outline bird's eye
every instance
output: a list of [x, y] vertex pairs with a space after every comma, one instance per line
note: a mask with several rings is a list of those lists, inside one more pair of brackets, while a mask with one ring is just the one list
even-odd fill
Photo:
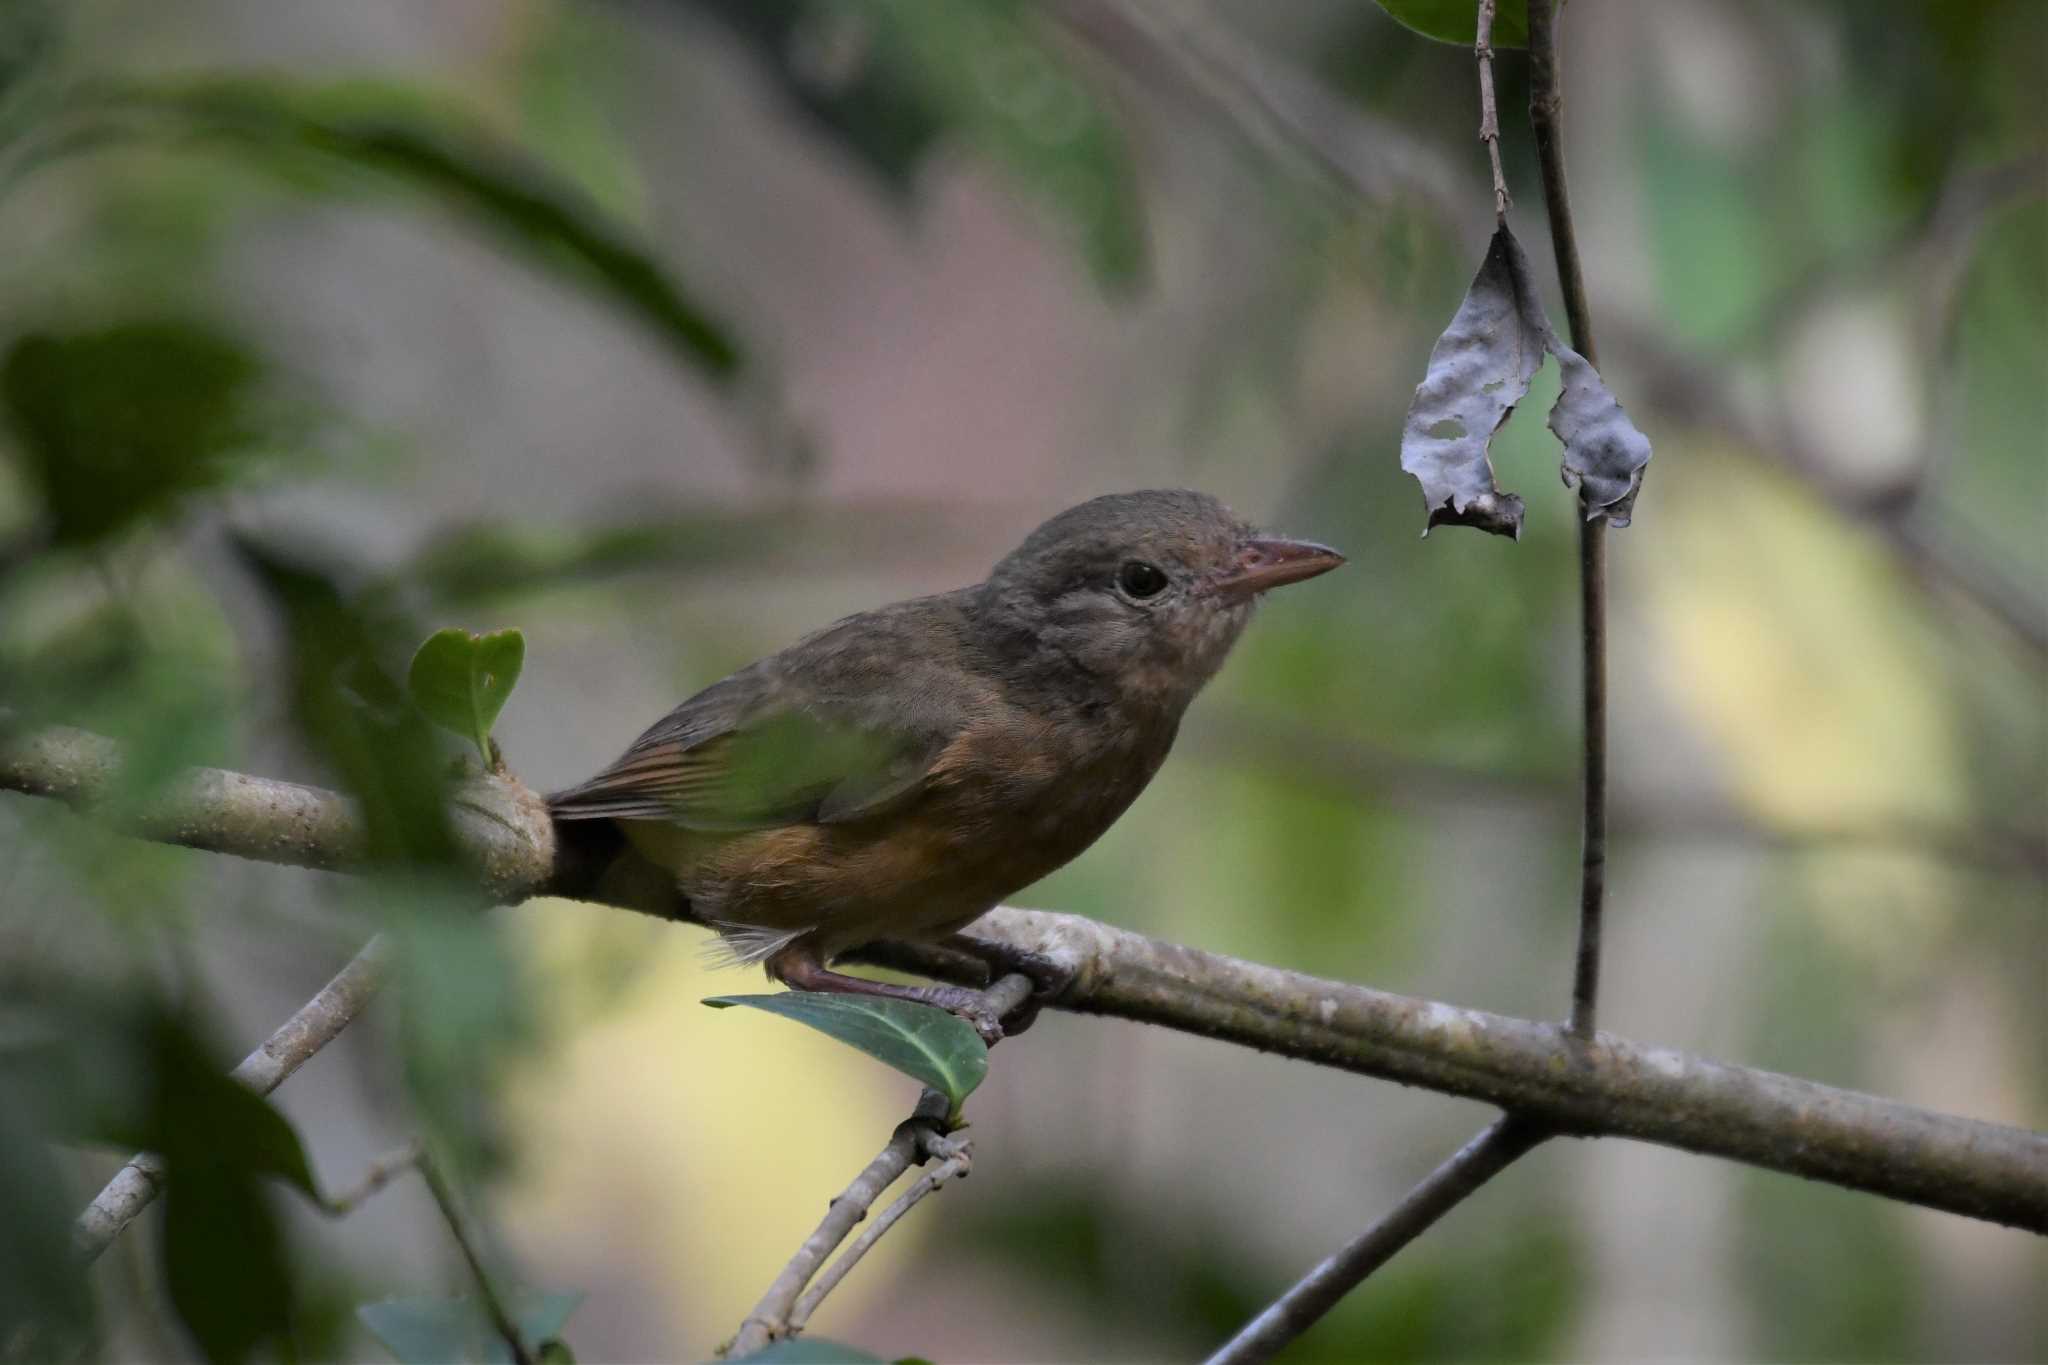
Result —
[[1168, 586], [1168, 576], [1159, 568], [1146, 562], [1133, 560], [1122, 564], [1118, 574], [1118, 583], [1124, 592], [1136, 600], [1154, 597]]

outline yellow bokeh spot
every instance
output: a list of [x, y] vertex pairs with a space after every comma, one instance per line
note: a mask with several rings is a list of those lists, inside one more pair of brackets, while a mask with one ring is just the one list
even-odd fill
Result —
[[[828, 1201], [875, 1153], [915, 1100], [917, 1086], [821, 1035], [753, 1011], [716, 1011], [700, 1004], [704, 997], [778, 990], [752, 969], [712, 969], [703, 962], [704, 931], [589, 905], [543, 900], [512, 911], [555, 1044], [514, 1080], [508, 1102], [523, 1161], [500, 1207], [528, 1266], [577, 1284], [626, 1268], [651, 1279], [642, 1303], [663, 1313], [662, 1330], [685, 1349], [708, 1351], [729, 1334], [825, 1211]], [[836, 1294], [828, 1312], [851, 1311], [888, 1277], [888, 1263], [914, 1249], [915, 1233], [888, 1238]]]
[[[1696, 448], [1660, 453], [1654, 516], [1655, 552], [1628, 558], [1646, 584], [1665, 691], [1713, 745], [1734, 799], [1761, 822], [1789, 833], [1888, 828], [1903, 822], [1961, 822], [1965, 808], [1962, 749], [1940, 656], [1904, 580], [1875, 539], [1814, 502], [1803, 489], [1747, 460]], [[1922, 855], [1882, 846], [1813, 860], [1806, 872], [1812, 902], [1832, 935], [1872, 958], [1909, 954], [1945, 921], [1953, 889], [1949, 876]]]

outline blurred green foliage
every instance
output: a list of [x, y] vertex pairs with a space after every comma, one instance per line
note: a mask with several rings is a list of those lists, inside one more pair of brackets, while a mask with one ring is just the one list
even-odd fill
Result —
[[305, 157], [329, 158], [340, 169], [383, 176], [427, 194], [432, 202], [461, 209], [542, 263], [565, 267], [651, 326], [682, 361], [717, 379], [731, 376], [742, 362], [738, 344], [637, 241], [537, 164], [508, 151], [475, 126], [416, 93], [376, 82], [313, 88], [236, 79], [154, 87], [118, 87], [87, 97], [84, 114], [139, 119], [150, 133], [224, 139], [242, 145], [250, 164], [298, 177], [301, 187], [317, 187], [320, 167]]
[[143, 518], [168, 514], [186, 496], [248, 477], [237, 465], [267, 433], [258, 406], [262, 366], [243, 346], [205, 326], [184, 320], [145, 320], [72, 336], [32, 333], [14, 340], [0, 366], [0, 396], [19, 438], [18, 450], [43, 499], [52, 539], [61, 546], [101, 540]]
[[[1104, 1358], [1186, 1358], [1217, 1348], [1286, 1286], [1250, 1264], [1229, 1229], [1200, 1205], [1150, 1199], [1070, 1171], [1057, 1181], [1015, 1179], [997, 1210], [947, 1225], [934, 1259], [975, 1258], [1027, 1279], [1032, 1293], [1065, 1303], [1088, 1321], [1117, 1325], [1123, 1335], [1105, 1343]], [[1451, 1247], [1428, 1240], [1411, 1248], [1283, 1354], [1288, 1361], [1374, 1362], [1554, 1358], [1562, 1353], [1586, 1279], [1580, 1252], [1556, 1207], [1537, 1205], [1493, 1210], [1494, 1225], [1483, 1238]], [[1129, 1309], [1141, 1303], [1146, 1311], [1134, 1320]]]
[[[1377, 0], [1381, 7], [1403, 25], [1423, 35], [1444, 43], [1470, 45], [1476, 40], [1476, 5], [1459, 0]], [[1499, 0], [1491, 32], [1491, 45], [1497, 49], [1525, 48], [1528, 38], [1527, 0]]]
[[[481, 1361], [488, 1365], [512, 1365], [511, 1346], [496, 1332], [481, 1301], [473, 1297], [454, 1299], [406, 1298], [361, 1305], [357, 1316], [402, 1365], [443, 1365], [452, 1361]], [[574, 1365], [560, 1339], [567, 1322], [582, 1299], [581, 1293], [531, 1293], [516, 1297], [504, 1307], [524, 1346], [536, 1360]], [[549, 1355], [550, 1346], [560, 1354]]]
[[1069, 233], [1102, 289], [1123, 296], [1143, 283], [1148, 255], [1142, 206], [1126, 139], [1099, 97], [1050, 42], [1021, 0], [960, 0], [936, 5], [924, 0], [815, 0], [767, 6], [747, 0], [673, 0], [725, 23], [752, 45], [790, 94], [818, 119], [824, 133], [884, 182], [905, 189], [927, 152], [950, 136], [966, 142], [1007, 171], [1021, 188], [1043, 201]]

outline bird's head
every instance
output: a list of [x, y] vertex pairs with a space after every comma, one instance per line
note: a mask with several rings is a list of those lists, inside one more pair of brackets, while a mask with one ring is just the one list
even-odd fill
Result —
[[1107, 495], [1068, 509], [1041, 525], [995, 567], [980, 594], [980, 610], [1006, 653], [1029, 652], [1013, 662], [1026, 666], [1036, 662], [1078, 672], [1133, 702], [1173, 708], [1175, 715], [1214, 674], [1249, 620], [1256, 598], [1271, 588], [1317, 576], [1344, 563], [1342, 554], [1318, 544], [1263, 535], [1210, 495], [1174, 488]]

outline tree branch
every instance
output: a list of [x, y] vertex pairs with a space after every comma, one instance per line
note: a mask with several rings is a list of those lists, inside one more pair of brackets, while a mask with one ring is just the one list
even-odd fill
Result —
[[[1045, 960], [1067, 983], [1049, 1003], [1066, 1010], [1133, 1019], [1516, 1110], [1564, 1132], [1630, 1137], [2048, 1233], [2048, 1135], [1956, 1116], [1600, 1034], [1577, 1041], [1553, 1025], [1408, 997], [1167, 943], [1072, 915], [1000, 907], [972, 925], [966, 936], [1007, 953]], [[503, 900], [546, 894], [593, 898], [650, 914], [662, 909], [608, 898], [594, 889], [594, 873], [555, 843], [552, 826], [527, 827], [478, 819], [457, 822], [471, 861]], [[247, 815], [267, 788], [285, 788], [347, 847], [361, 848], [360, 824], [350, 803], [340, 795], [229, 772], [193, 778], [200, 787], [233, 785], [242, 819], [203, 809], [189, 812], [216, 834], [207, 847], [265, 860], [347, 867], [339, 852], [275, 837], [260, 817]], [[57, 775], [49, 765], [85, 745], [101, 753], [100, 783], [66, 783], [71, 799], [90, 808], [118, 774], [110, 741], [70, 731], [0, 750], [0, 789], [48, 791]], [[506, 791], [492, 799], [516, 809], [525, 788], [495, 780]], [[959, 964], [936, 960], [935, 975], [962, 980]], [[896, 959], [916, 962], [921, 954], [906, 945]]]
[[[265, 1096], [338, 1035], [353, 1020], [380, 986], [389, 954], [388, 940], [377, 934], [327, 984], [230, 1073], [231, 1079]], [[165, 1170], [160, 1157], [145, 1152], [129, 1160], [77, 1219], [73, 1229], [73, 1248], [86, 1264], [96, 1259], [139, 1213], [160, 1194]], [[251, 778], [242, 780], [254, 787], [273, 785]]]
[[822, 1301], [874, 1244], [917, 1204], [949, 1180], [971, 1174], [972, 1145], [925, 1128], [920, 1130], [920, 1152], [923, 1159], [937, 1159], [939, 1164], [921, 1175], [866, 1228], [842, 1256], [828, 1266], [805, 1292], [790, 1315], [788, 1331], [793, 1335], [801, 1331]]
[[1418, 1184], [1389, 1212], [1298, 1282], [1209, 1358], [1206, 1365], [1246, 1365], [1268, 1359], [1323, 1317], [1355, 1286], [1471, 1194], [1548, 1136], [1542, 1129], [1510, 1115], [1503, 1115]]

